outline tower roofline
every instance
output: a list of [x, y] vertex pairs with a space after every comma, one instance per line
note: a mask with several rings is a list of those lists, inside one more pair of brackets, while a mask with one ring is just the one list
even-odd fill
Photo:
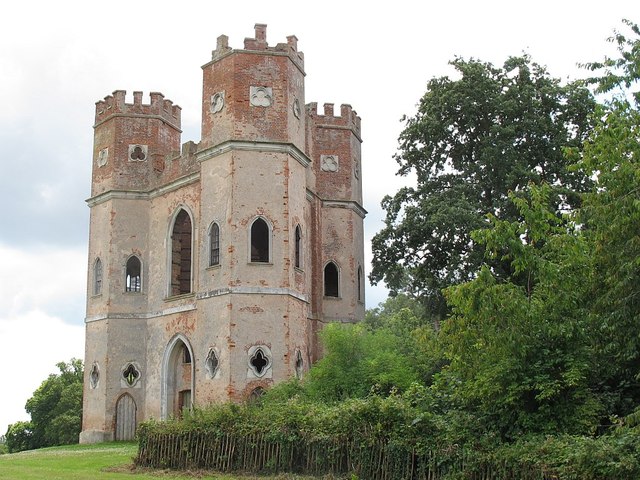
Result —
[[304, 56], [303, 52], [298, 51], [298, 39], [294, 34], [286, 37], [287, 43], [279, 43], [274, 47], [269, 47], [266, 37], [267, 24], [255, 24], [255, 34], [254, 38], [246, 37], [244, 40], [244, 49], [234, 49], [229, 46], [229, 37], [226, 35], [221, 35], [217, 38], [216, 49], [212, 51], [212, 60], [203, 66], [203, 68], [233, 53], [246, 53], [288, 56], [304, 75]]
[[134, 103], [125, 103], [126, 90], [115, 90], [112, 94], [107, 96], [102, 100], [96, 102], [95, 117], [95, 126], [114, 116], [157, 116], [180, 131], [181, 125], [181, 107], [173, 104], [171, 100], [165, 98], [163, 94], [159, 92], [150, 92], [150, 104], [142, 104], [143, 91], [133, 91]]

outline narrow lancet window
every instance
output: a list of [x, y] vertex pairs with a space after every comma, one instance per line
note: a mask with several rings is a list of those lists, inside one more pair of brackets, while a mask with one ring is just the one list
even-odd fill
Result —
[[171, 295], [179, 295], [191, 292], [191, 272], [192, 232], [192, 225], [190, 216], [183, 208], [178, 214], [175, 219], [171, 237], [171, 242], [172, 246], [171, 253]]
[[220, 265], [220, 229], [218, 223], [213, 223], [210, 228], [209, 235], [210, 251], [209, 266]]
[[301, 246], [302, 236], [301, 229], [298, 224], [295, 229], [295, 245], [294, 260], [294, 264], [296, 268], [301, 268]]
[[265, 220], [261, 218], [257, 218], [253, 223], [251, 227], [251, 262], [268, 263], [270, 259], [270, 254], [269, 250], [270, 244], [269, 238], [270, 234], [270, 230], [268, 225]]
[[101, 259], [97, 258], [94, 265], [94, 275], [93, 294], [98, 295], [102, 293], [103, 269]]
[[137, 256], [132, 256], [127, 260], [126, 269], [126, 281], [125, 288], [127, 292], [141, 292], [141, 262]]
[[339, 279], [338, 268], [336, 264], [330, 261], [325, 267], [324, 272], [324, 295], [328, 297], [339, 297]]

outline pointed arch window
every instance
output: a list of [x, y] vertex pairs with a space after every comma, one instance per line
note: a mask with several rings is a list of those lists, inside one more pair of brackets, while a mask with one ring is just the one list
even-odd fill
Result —
[[360, 302], [364, 301], [363, 300], [362, 292], [363, 290], [363, 274], [362, 267], [358, 265], [357, 276], [357, 300]]
[[127, 261], [126, 265], [126, 269], [125, 290], [128, 292], [141, 292], [141, 262], [139, 258], [135, 255], [130, 257]]
[[252, 223], [250, 236], [251, 262], [266, 263], [270, 262], [270, 228], [266, 221], [262, 218], [258, 218]]
[[337, 265], [333, 262], [329, 262], [324, 269], [324, 295], [327, 297], [339, 297], [339, 271]]
[[97, 258], [94, 264], [93, 287], [93, 294], [98, 295], [102, 293], [103, 272], [103, 268], [102, 263], [100, 258]]
[[211, 226], [209, 232], [209, 244], [210, 248], [209, 255], [209, 266], [214, 266], [220, 264], [220, 228], [218, 224], [214, 222]]
[[171, 236], [171, 278], [170, 291], [171, 295], [179, 295], [191, 292], [191, 285], [192, 223], [189, 214], [182, 208], [175, 218]]
[[294, 266], [297, 268], [301, 268], [302, 264], [301, 257], [301, 251], [302, 233], [300, 225], [297, 225], [295, 229], [295, 234]]

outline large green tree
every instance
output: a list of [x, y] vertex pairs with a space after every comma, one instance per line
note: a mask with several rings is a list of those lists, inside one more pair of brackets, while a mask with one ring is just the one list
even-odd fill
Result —
[[[470, 231], [488, 227], [487, 213], [499, 219], [516, 219], [519, 213], [508, 200], [509, 192], [522, 193], [529, 182], [546, 182], [555, 187], [553, 202], [556, 211], [573, 206], [579, 201], [574, 192], [583, 191], [588, 185], [587, 179], [578, 172], [569, 171], [562, 147], [580, 146], [590, 129], [590, 116], [594, 107], [594, 101], [588, 90], [576, 84], [563, 85], [527, 56], [509, 58], [501, 68], [479, 61], [458, 58], [451, 62], [459, 78], [440, 77], [431, 80], [414, 116], [408, 119], [399, 139], [399, 151], [395, 158], [400, 166], [399, 174], [415, 176], [415, 186], [405, 187], [381, 201], [386, 213], [385, 227], [372, 239], [373, 266], [370, 278], [375, 283], [383, 280], [393, 292], [406, 291], [421, 298], [430, 313], [442, 316], [447, 309], [441, 293], [442, 288], [469, 280], [476, 274], [483, 259], [484, 250], [471, 240]], [[499, 271], [510, 266], [495, 262], [494, 269]]]
[[603, 61], [585, 65], [597, 74], [588, 81], [596, 86], [597, 92], [606, 95], [606, 100], [600, 111], [601, 120], [579, 156], [578, 167], [595, 179], [596, 188], [585, 196], [584, 205], [580, 212], [580, 220], [584, 227], [584, 234], [594, 246], [591, 294], [594, 301], [591, 317], [593, 325], [593, 349], [601, 359], [595, 369], [597, 388], [609, 396], [612, 411], [620, 415], [628, 413], [631, 408], [640, 405], [640, 280], [640, 29], [637, 24], [624, 20], [632, 35], [617, 31], [610, 39], [617, 47], [619, 55], [615, 58], [608, 57]]
[[[518, 220], [502, 220], [490, 215], [491, 228], [478, 230], [471, 235], [484, 248], [487, 262], [474, 280], [445, 290], [453, 314], [443, 327], [438, 341], [448, 363], [437, 376], [433, 389], [449, 401], [448, 408], [472, 413], [482, 426], [512, 440], [525, 433], [595, 433], [611, 422], [636, 422], [640, 411], [640, 192], [640, 100], [634, 88], [640, 79], [640, 28], [629, 24], [636, 37], [631, 39], [619, 34], [613, 37], [622, 55], [591, 66], [602, 75], [591, 80], [607, 98], [597, 111], [597, 123], [581, 148], [570, 150], [568, 158], [576, 162], [573, 168], [593, 180], [594, 186], [582, 196], [581, 207], [559, 218], [555, 211], [551, 186], [529, 186], [530, 195], [523, 199], [512, 193], [510, 198], [520, 215]], [[492, 260], [510, 263], [510, 274], [501, 276], [491, 268]]]
[[59, 374], [51, 374], [36, 390], [26, 404], [26, 410], [31, 416], [31, 422], [18, 422], [9, 426], [7, 433], [7, 445], [10, 451], [17, 451], [59, 445], [77, 443], [81, 427], [83, 379], [83, 365], [81, 360], [73, 359], [68, 363], [62, 362], [57, 364]]

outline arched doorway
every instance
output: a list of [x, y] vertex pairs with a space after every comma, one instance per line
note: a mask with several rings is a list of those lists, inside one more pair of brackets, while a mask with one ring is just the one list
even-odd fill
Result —
[[116, 418], [115, 441], [129, 441], [134, 440], [137, 426], [136, 417], [137, 408], [135, 401], [131, 395], [126, 393], [119, 397], [116, 403]]
[[187, 339], [182, 335], [177, 335], [169, 343], [165, 351], [163, 366], [163, 376], [162, 391], [161, 414], [163, 420], [171, 416], [180, 417], [185, 410], [190, 410], [193, 404], [194, 376], [195, 367], [192, 349]]

